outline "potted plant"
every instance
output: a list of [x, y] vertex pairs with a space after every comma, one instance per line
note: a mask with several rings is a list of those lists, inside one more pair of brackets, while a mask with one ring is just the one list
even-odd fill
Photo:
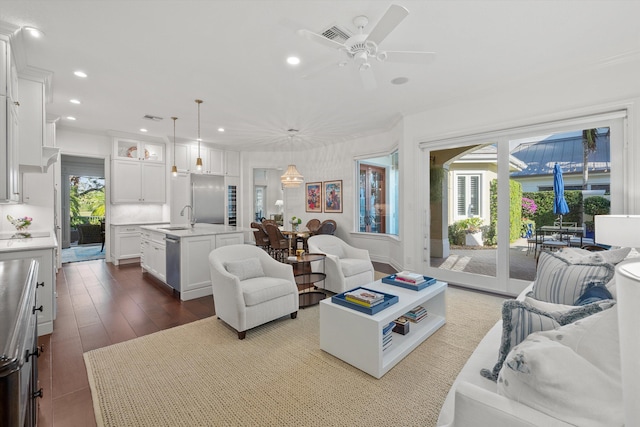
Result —
[[483, 246], [482, 219], [478, 217], [474, 217], [462, 221], [463, 223], [465, 235], [465, 246]]
[[292, 216], [290, 223], [291, 223], [292, 227], [292, 231], [298, 231], [298, 228], [302, 221], [301, 219], [296, 217], [297, 216]]

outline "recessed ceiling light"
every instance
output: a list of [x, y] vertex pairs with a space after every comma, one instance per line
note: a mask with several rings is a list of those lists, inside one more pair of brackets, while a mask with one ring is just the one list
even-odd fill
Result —
[[391, 80], [391, 83], [395, 85], [401, 85], [406, 83], [410, 80], [406, 77], [398, 77]]
[[34, 27], [26, 26], [22, 28], [32, 37], [35, 38], [41, 38], [44, 34], [42, 31]]
[[293, 65], [299, 65], [300, 63], [300, 58], [295, 56], [288, 56], [286, 60], [288, 64]]
[[75, 75], [78, 77], [85, 78], [87, 77], [87, 74], [85, 72], [78, 70], [79, 71], [75, 71], [74, 74]]
[[75, 121], [76, 119], [75, 117], [71, 116], [67, 116], [66, 119], [71, 121]]
[[140, 131], [143, 132], [147, 132], [148, 130], [144, 128], [140, 128]]
[[222, 127], [219, 127], [218, 130], [218, 132], [223, 132], [226, 130]]
[[77, 99], [70, 99], [70, 101], [69, 102], [73, 104], [81, 104], [81, 102]]

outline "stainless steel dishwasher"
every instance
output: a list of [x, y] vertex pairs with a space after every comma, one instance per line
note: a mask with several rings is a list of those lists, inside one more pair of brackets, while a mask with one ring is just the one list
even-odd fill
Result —
[[166, 276], [168, 285], [180, 293], [180, 238], [172, 235], [168, 235], [165, 237], [166, 247]]

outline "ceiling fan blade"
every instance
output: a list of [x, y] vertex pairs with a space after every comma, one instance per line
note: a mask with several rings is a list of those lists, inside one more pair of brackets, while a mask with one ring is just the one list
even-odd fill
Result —
[[296, 32], [301, 36], [330, 48], [335, 49], [345, 49], [344, 44], [339, 43], [329, 39], [321, 35], [305, 29], [301, 29]]
[[368, 41], [372, 41], [379, 45], [396, 27], [408, 14], [410, 12], [405, 8], [398, 5], [391, 5], [369, 34], [367, 38]]
[[386, 57], [385, 61], [390, 62], [412, 63], [417, 64], [427, 64], [431, 63], [435, 60], [436, 54], [433, 52], [411, 51], [385, 51]]

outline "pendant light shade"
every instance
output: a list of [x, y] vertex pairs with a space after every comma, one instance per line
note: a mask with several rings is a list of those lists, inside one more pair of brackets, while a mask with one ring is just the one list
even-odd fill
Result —
[[201, 100], [196, 98], [195, 102], [197, 103], [198, 109], [197, 135], [198, 149], [198, 156], [196, 162], [196, 169], [201, 172], [203, 164], [200, 151], [200, 145], [201, 141], [200, 132], [200, 105], [204, 102]]
[[[302, 185], [304, 178], [302, 174], [301, 175], [294, 164], [289, 164], [287, 169], [285, 173], [281, 176], [281, 182], [284, 188], [296, 188]], [[298, 131], [294, 129], [288, 129], [291, 145], [293, 149], [293, 141], [294, 133]], [[290, 156], [294, 157], [293, 156], [292, 151]]]
[[177, 117], [170, 117], [173, 121], [173, 165], [171, 169], [172, 176], [176, 177], [178, 173], [176, 162], [176, 123]]
[[286, 172], [281, 177], [281, 182], [284, 188], [296, 188], [300, 186], [304, 182], [304, 178], [299, 172], [294, 164], [289, 164]]

